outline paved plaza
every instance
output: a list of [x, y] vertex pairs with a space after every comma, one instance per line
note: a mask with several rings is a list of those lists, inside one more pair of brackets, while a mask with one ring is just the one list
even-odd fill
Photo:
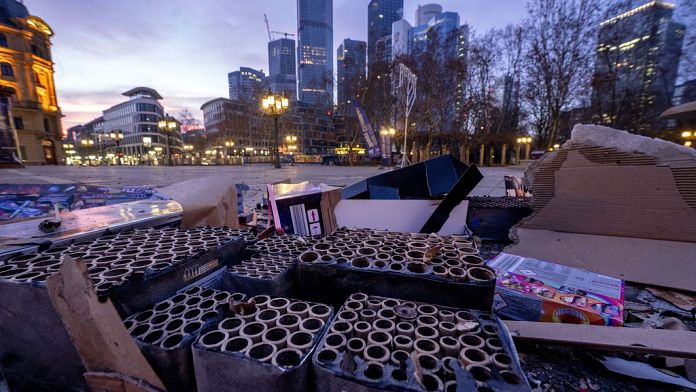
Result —
[[[288, 180], [292, 182], [309, 181], [313, 183], [324, 183], [335, 186], [346, 186], [365, 178], [385, 172], [373, 166], [360, 166], [354, 167], [309, 165], [285, 166], [281, 169], [276, 169], [264, 163], [245, 166], [178, 166], [174, 167], [156, 166], [113, 166], [91, 167], [61, 166], [31, 166], [20, 169], [0, 169], [0, 183], [83, 183], [93, 185], [105, 185], [117, 187], [128, 186], [165, 186], [192, 179], [216, 175], [227, 175], [234, 178], [236, 182], [248, 184], [252, 189], [261, 189], [265, 184]], [[485, 177], [471, 194], [475, 196], [505, 196], [504, 175], [523, 176], [525, 166], [510, 166], [508, 167], [484, 167], [480, 169]]]

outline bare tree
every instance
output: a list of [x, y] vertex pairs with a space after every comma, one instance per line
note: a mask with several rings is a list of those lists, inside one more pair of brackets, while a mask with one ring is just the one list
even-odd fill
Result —
[[[428, 158], [435, 145], [439, 147], [440, 152], [458, 137], [463, 127], [462, 117], [464, 113], [462, 106], [464, 104], [463, 87], [466, 70], [466, 58], [462, 49], [463, 32], [459, 29], [446, 33], [433, 29], [428, 34], [427, 40], [419, 42], [408, 57], [401, 59], [418, 77], [416, 105], [412, 114], [415, 136], [412, 140], [419, 146], [423, 147], [424, 159]], [[411, 146], [406, 146], [408, 155]]]
[[469, 50], [469, 76], [468, 80], [469, 116], [473, 132], [477, 139], [483, 140], [495, 128], [494, 121], [497, 103], [495, 81], [496, 54], [498, 51], [496, 31], [491, 31], [483, 36], [473, 38]]
[[193, 130], [202, 129], [202, 122], [198, 119], [194, 117], [191, 111], [187, 107], [178, 113], [178, 120], [181, 124], [181, 128], [182, 132], [187, 132]]
[[499, 49], [497, 65], [498, 71], [501, 75], [503, 90], [501, 117], [498, 122], [497, 132], [516, 133], [518, 129], [520, 120], [520, 102], [522, 71], [525, 59], [526, 41], [525, 31], [522, 25], [507, 25], [506, 27], [495, 32], [497, 40], [499, 41], [498, 49]]
[[538, 96], [528, 93], [524, 96], [534, 98], [528, 105], [543, 105], [533, 110], [548, 116], [548, 121], [538, 123], [546, 126], [539, 131], [537, 141], [541, 147], [550, 148], [555, 144], [559, 132], [562, 110], [575, 99], [582, 97], [587, 92], [592, 71], [594, 42], [599, 11], [599, 0], [531, 0], [528, 4], [528, 19], [526, 25], [529, 32], [529, 49], [527, 57], [527, 84], [542, 95]]

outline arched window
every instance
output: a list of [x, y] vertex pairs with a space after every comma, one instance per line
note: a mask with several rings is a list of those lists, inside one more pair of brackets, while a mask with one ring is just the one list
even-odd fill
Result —
[[7, 47], [8, 47], [8, 43], [7, 38], [5, 35], [0, 33], [0, 46]]
[[4, 62], [0, 64], [0, 73], [4, 76], [14, 76], [14, 72], [11, 64]]

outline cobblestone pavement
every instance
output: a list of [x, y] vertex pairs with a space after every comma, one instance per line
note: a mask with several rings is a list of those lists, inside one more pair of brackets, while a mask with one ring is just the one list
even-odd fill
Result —
[[[261, 189], [265, 184], [287, 180], [294, 182], [309, 181], [315, 183], [324, 183], [335, 186], [346, 186], [368, 177], [385, 172], [376, 167], [368, 166], [353, 167], [308, 165], [285, 166], [281, 169], [275, 169], [265, 163], [245, 166], [180, 166], [174, 167], [152, 166], [112, 166], [94, 167], [34, 166], [21, 169], [0, 169], [0, 183], [70, 183], [77, 182], [96, 185], [123, 186], [164, 186], [196, 178], [215, 175], [228, 175], [234, 177], [237, 183], [246, 183], [253, 189]], [[522, 176], [525, 166], [511, 166], [509, 167], [490, 167], [479, 168], [485, 177], [471, 194], [477, 196], [488, 195], [501, 197], [505, 194], [503, 176], [508, 175]]]

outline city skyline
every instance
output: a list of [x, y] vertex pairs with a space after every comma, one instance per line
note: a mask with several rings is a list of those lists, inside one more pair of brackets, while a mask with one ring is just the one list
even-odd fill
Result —
[[[198, 4], [192, 9], [183, 1], [137, 3], [141, 13], [133, 14], [130, 0], [113, 3], [86, 3], [75, 0], [66, 0], [59, 3], [43, 0], [26, 1], [31, 13], [45, 19], [54, 30], [53, 51], [56, 68], [56, 86], [60, 106], [63, 110], [63, 129], [92, 120], [104, 110], [119, 102], [121, 92], [140, 85], [156, 88], [164, 97], [163, 105], [172, 116], [187, 107], [197, 118], [201, 118], [200, 105], [209, 100], [228, 95], [227, 74], [243, 66], [268, 71], [267, 45], [268, 36], [263, 18], [264, 13], [268, 14], [272, 30], [297, 34], [296, 1], [285, 1], [279, 6], [278, 1], [264, 0], [252, 3], [218, 4]], [[525, 5], [518, 0], [505, 0], [494, 5], [501, 12], [491, 12], [490, 4], [483, 1], [473, 1], [463, 4], [454, 0], [438, 1], [447, 10], [461, 13], [462, 23], [468, 23], [479, 32], [520, 21], [525, 15]], [[334, 49], [346, 38], [367, 40], [367, 1], [334, 0]], [[405, 0], [405, 18], [413, 23], [419, 2]], [[74, 24], [76, 14], [83, 15], [80, 24]], [[152, 15], [163, 15], [153, 19]]]

